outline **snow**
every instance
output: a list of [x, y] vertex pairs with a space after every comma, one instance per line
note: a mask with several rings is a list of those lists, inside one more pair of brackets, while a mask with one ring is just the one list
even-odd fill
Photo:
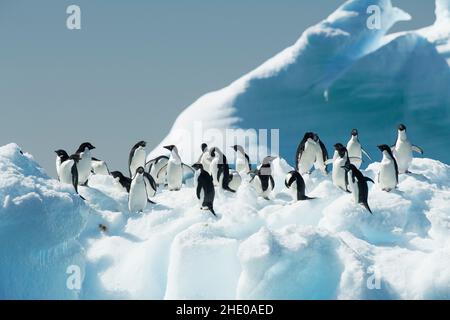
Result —
[[[7, 299], [361, 299], [450, 299], [450, 170], [447, 137], [449, 133], [450, 71], [446, 62], [447, 56], [450, 4], [448, 0], [437, 0], [437, 22], [428, 28], [392, 35], [386, 35], [393, 24], [411, 17], [385, 0], [350, 0], [321, 22], [305, 31], [296, 43], [228, 87], [201, 97], [178, 117], [169, 135], [148, 157], [161, 155], [161, 145], [176, 144], [185, 163], [197, 161], [202, 141], [217, 146], [228, 153], [230, 145], [221, 145], [219, 139], [226, 129], [280, 129], [280, 158], [274, 161], [273, 173], [276, 185], [270, 200], [260, 199], [245, 178], [236, 195], [217, 189], [214, 205], [218, 218], [200, 208], [190, 179], [178, 193], [160, 189], [154, 199], [157, 204], [148, 206], [142, 214], [131, 214], [127, 208], [128, 194], [109, 176], [95, 175], [90, 178], [89, 187], [80, 187], [79, 191], [86, 201], [74, 194], [72, 186], [62, 184], [48, 176], [32, 158], [13, 143], [0, 148], [0, 298]], [[316, 131], [329, 148], [338, 140], [346, 144], [351, 129], [357, 127], [364, 147], [378, 160], [376, 145], [395, 140], [395, 127], [400, 122], [406, 122], [411, 141], [423, 147], [429, 158], [413, 159], [411, 174], [400, 176], [399, 188], [391, 193], [382, 192], [377, 184], [369, 186], [369, 201], [373, 215], [353, 202], [353, 198], [333, 185], [330, 178], [316, 171], [305, 177], [307, 195], [317, 199], [300, 202], [294, 201], [284, 186], [284, 180], [291, 167], [298, 141], [306, 131]], [[379, 5], [382, 9], [382, 30], [366, 29], [368, 5]], [[67, 281], [73, 266], [81, 269], [81, 288], [69, 288]], [[379, 163], [363, 164], [363, 174], [376, 180]], [[250, 155], [253, 162], [262, 160], [263, 152], [257, 156]]]
[[[90, 178], [90, 188], [80, 186], [80, 192], [87, 200], [85, 204], [68, 185], [63, 185], [47, 176], [29, 154], [21, 154], [18, 145], [12, 144], [0, 148], [0, 253], [0, 298], [130, 299], [450, 299], [450, 249], [450, 166], [432, 159], [414, 159], [410, 175], [401, 175], [398, 190], [388, 193], [381, 191], [377, 185], [369, 185], [369, 199], [374, 215], [354, 203], [352, 197], [334, 186], [329, 179], [317, 172], [305, 177], [308, 195], [317, 199], [295, 203], [283, 185], [284, 176], [292, 169], [283, 158], [274, 161], [275, 191], [269, 201], [258, 197], [246, 178], [236, 194], [219, 191], [215, 203], [218, 218], [200, 209], [190, 180], [179, 192], [159, 191], [155, 198], [157, 204], [149, 207], [141, 214], [130, 214], [127, 209], [127, 195], [112, 177], [97, 175]], [[79, 266], [83, 271], [81, 290], [72, 291], [66, 288], [67, 268], [72, 265]], [[374, 179], [380, 163], [374, 162], [362, 173]], [[99, 230], [99, 223], [107, 227], [106, 233]]]

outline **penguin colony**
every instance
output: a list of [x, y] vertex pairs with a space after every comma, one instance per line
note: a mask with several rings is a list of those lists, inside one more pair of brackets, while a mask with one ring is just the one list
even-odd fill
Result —
[[[233, 193], [237, 191], [244, 176], [260, 197], [269, 198], [276, 185], [272, 174], [272, 164], [276, 157], [267, 156], [258, 167], [252, 169], [251, 160], [242, 146], [237, 145], [231, 146], [236, 153], [235, 171], [231, 168], [224, 153], [217, 147], [209, 147], [204, 142], [201, 146], [202, 153], [198, 161], [191, 166], [183, 163], [175, 145], [164, 146], [171, 153], [147, 161], [146, 142], [141, 140], [132, 147], [128, 160], [129, 177], [118, 171], [110, 172], [106, 162], [93, 157], [91, 151], [96, 148], [89, 142], [82, 143], [73, 155], [69, 155], [64, 149], [56, 150], [56, 171], [60, 182], [72, 185], [78, 194], [78, 186], [88, 186], [88, 180], [91, 174], [104, 175], [111, 175], [117, 184], [128, 193], [128, 207], [130, 212], [137, 213], [143, 212], [148, 204], [155, 204], [152, 199], [160, 188], [165, 188], [170, 191], [180, 191], [186, 172], [192, 172], [194, 176], [195, 194], [202, 210], [209, 210], [215, 217], [214, 202], [216, 188]], [[359, 169], [363, 161], [363, 155], [372, 161], [370, 156], [360, 144], [358, 129], [353, 129], [346, 147], [341, 143], [334, 144], [334, 155], [331, 159], [325, 146], [316, 133], [307, 132], [299, 143], [295, 158], [295, 170], [288, 173], [285, 179], [285, 186], [292, 194], [294, 200], [301, 201], [315, 199], [305, 195], [306, 187], [303, 176], [311, 173], [314, 168], [325, 175], [329, 175], [328, 166], [332, 166], [331, 178], [334, 185], [344, 192], [351, 193], [356, 204], [360, 204], [372, 214], [368, 201], [368, 183], [375, 183], [372, 179], [365, 177]], [[382, 154], [382, 158], [377, 178], [378, 185], [383, 191], [390, 192], [396, 189], [399, 181], [399, 174], [408, 174], [413, 157], [413, 152], [424, 154], [422, 149], [410, 143], [407, 137], [405, 124], [398, 125], [398, 139], [393, 147], [385, 144], [377, 146]]]

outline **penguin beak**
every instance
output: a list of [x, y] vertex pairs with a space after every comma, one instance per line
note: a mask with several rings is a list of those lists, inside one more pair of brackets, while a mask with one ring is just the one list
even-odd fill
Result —
[[162, 147], [170, 151], [172, 150], [172, 147], [170, 146], [166, 146]]

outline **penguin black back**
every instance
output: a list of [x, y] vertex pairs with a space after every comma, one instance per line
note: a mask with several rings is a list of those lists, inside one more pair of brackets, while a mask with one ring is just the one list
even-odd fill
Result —
[[291, 187], [294, 183], [296, 184], [297, 198], [298, 201], [309, 200], [315, 199], [309, 197], [305, 195], [306, 190], [306, 186], [303, 178], [299, 172], [297, 171], [290, 171], [292, 172], [287, 173], [291, 175], [290, 179], [285, 181], [285, 185], [287, 188], [291, 188]]
[[113, 171], [112, 173], [111, 171], [111, 176], [112, 176], [119, 179], [119, 182], [127, 191], [129, 193], [132, 180], [131, 178], [127, 177], [126, 177], [119, 171]]

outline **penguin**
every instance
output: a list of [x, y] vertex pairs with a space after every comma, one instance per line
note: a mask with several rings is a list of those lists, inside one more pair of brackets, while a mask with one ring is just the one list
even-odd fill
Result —
[[347, 173], [349, 182], [352, 186], [352, 191], [354, 198], [355, 203], [363, 206], [372, 214], [373, 214], [368, 204], [368, 187], [367, 183], [370, 182], [375, 183], [370, 177], [365, 177], [357, 167], [349, 162], [347, 162], [343, 168]]
[[380, 170], [378, 176], [378, 182], [380, 186], [383, 191], [389, 192], [397, 187], [399, 180], [398, 178], [399, 174], [399, 170], [397, 162], [389, 146], [385, 145], [379, 145], [378, 148], [382, 152], [383, 156], [380, 166]]
[[77, 165], [78, 171], [79, 185], [83, 185], [83, 186], [87, 185], [89, 176], [91, 172], [91, 163], [92, 161], [91, 150], [95, 149], [95, 148], [91, 143], [87, 142], [81, 144], [75, 153], [75, 154], [79, 155], [80, 159]]
[[314, 133], [314, 140], [316, 143], [316, 159], [314, 163], [314, 167], [325, 175], [328, 175], [327, 164], [329, 156], [326, 147], [319, 137], [318, 134]]
[[275, 182], [272, 176], [272, 171], [271, 164], [277, 157], [267, 156], [263, 161], [263, 162], [259, 169], [258, 168], [249, 183], [254, 187], [258, 194], [260, 196], [267, 200], [270, 200], [269, 197], [275, 186]]
[[209, 151], [208, 146], [206, 143], [202, 143], [201, 147], [202, 153], [197, 163], [203, 164], [202, 165], [204, 170], [210, 174], [211, 174], [210, 169], [212, 158]]
[[232, 178], [226, 156], [222, 153], [220, 149], [216, 147], [214, 147], [210, 150], [210, 154], [213, 159], [210, 166], [211, 170], [211, 174], [213, 178], [213, 182], [215, 186], [221, 186], [223, 189], [234, 193], [236, 190], [231, 189], [229, 185]]
[[126, 191], [128, 193], [130, 192], [130, 188], [132, 180], [131, 178], [125, 176], [119, 171], [114, 171], [110, 173], [112, 174], [111, 175], [115, 180], [115, 181], [121, 185]]
[[[61, 163], [59, 170], [59, 178], [61, 183], [70, 184], [73, 186], [76, 193], [79, 194], [78, 192], [79, 178], [78, 165], [80, 162], [80, 156], [77, 154], [73, 154]], [[80, 196], [84, 201], [85, 199], [81, 195]]]
[[158, 174], [161, 169], [166, 166], [169, 160], [169, 156], [162, 155], [158, 157], [147, 162], [145, 166], [146, 172], [148, 172], [154, 179], [157, 185], [157, 186], [162, 185], [164, 185], [166, 181], [166, 172], [164, 169], [161, 173], [158, 178]]
[[208, 210], [215, 216], [217, 216], [214, 210], [213, 205], [215, 194], [215, 190], [212, 178], [210, 174], [206, 171], [201, 163], [197, 163], [192, 166], [195, 171], [194, 181], [195, 185], [196, 195], [200, 202], [201, 210]]
[[301, 174], [309, 174], [316, 161], [317, 151], [318, 146], [314, 139], [314, 133], [310, 132], [307, 132], [302, 140], [298, 146], [295, 159], [297, 171]]
[[91, 172], [97, 175], [109, 175], [110, 173], [105, 161], [103, 161], [93, 157], [92, 159], [91, 157]]
[[183, 180], [183, 166], [193, 171], [191, 167], [183, 163], [182, 162], [180, 156], [179, 156], [177, 147], [173, 145], [163, 147], [171, 152], [171, 154], [168, 161], [166, 165], [161, 168], [157, 175], [157, 179], [159, 179], [162, 173], [166, 171], [166, 178], [169, 191], [178, 191], [181, 189]]
[[148, 202], [153, 203], [149, 198], [153, 196], [156, 191], [156, 185], [153, 179], [149, 180], [150, 174], [146, 173], [144, 167], [138, 167], [134, 175], [130, 186], [129, 197], [128, 203], [129, 211], [135, 213], [144, 211]]
[[295, 194], [295, 199], [298, 201], [310, 200], [315, 199], [309, 197], [305, 195], [305, 190], [306, 188], [304, 180], [302, 176], [296, 171], [290, 171], [287, 175], [285, 179], [285, 186]]
[[252, 170], [249, 156], [246, 153], [243, 147], [239, 145], [234, 145], [232, 147], [236, 153], [236, 171], [238, 172], [242, 172], [246, 174], [247, 174]]
[[140, 167], [145, 167], [146, 159], [146, 152], [145, 148], [146, 146], [146, 142], [144, 141], [140, 141], [134, 145], [130, 152], [129, 157], [128, 165], [129, 167], [130, 178], [133, 178], [133, 175], [138, 171], [136, 170]]
[[242, 182], [242, 178], [239, 172], [238, 172], [234, 170], [230, 170], [230, 175], [229, 188], [234, 191], [237, 191], [240, 186]]
[[335, 149], [335, 153], [333, 158], [332, 179], [334, 185], [347, 192], [350, 193], [348, 189], [348, 177], [345, 170], [343, 168], [349, 161], [347, 149], [342, 144], [338, 143], [334, 145]]
[[407, 137], [406, 130], [406, 125], [400, 124], [398, 128], [398, 137], [396, 143], [392, 148], [393, 154], [398, 164], [399, 173], [401, 174], [405, 173], [409, 173], [409, 168], [412, 162], [413, 156], [413, 151], [417, 153], [424, 154], [423, 150], [419, 147], [411, 144]]
[[60, 182], [60, 168], [62, 163], [68, 159], [69, 159], [69, 156], [65, 150], [60, 149], [55, 151], [56, 155], [57, 153], [56, 162], [56, 170], [58, 179]]
[[354, 165], [358, 170], [361, 166], [362, 162], [362, 155], [364, 152], [364, 154], [369, 160], [373, 161], [369, 154], [363, 149], [360, 143], [358, 136], [358, 130], [354, 128], [351, 132], [351, 137], [347, 144], [348, 155], [350, 160], [350, 163]]

